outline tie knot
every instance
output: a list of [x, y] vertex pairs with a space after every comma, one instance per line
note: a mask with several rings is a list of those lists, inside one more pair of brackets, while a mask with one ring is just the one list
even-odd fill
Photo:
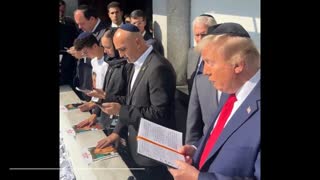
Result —
[[230, 94], [229, 98], [228, 99], [229, 102], [233, 102], [237, 101], [236, 95], [234, 94]]

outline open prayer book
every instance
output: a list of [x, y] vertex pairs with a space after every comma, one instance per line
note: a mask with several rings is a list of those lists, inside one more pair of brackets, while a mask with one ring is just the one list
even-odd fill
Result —
[[177, 168], [175, 160], [180, 160], [185, 161], [184, 156], [176, 150], [182, 146], [182, 133], [154, 123], [143, 118], [141, 118], [139, 129], [137, 137], [137, 142], [138, 144], [137, 151], [139, 154], [157, 161], [173, 168]]

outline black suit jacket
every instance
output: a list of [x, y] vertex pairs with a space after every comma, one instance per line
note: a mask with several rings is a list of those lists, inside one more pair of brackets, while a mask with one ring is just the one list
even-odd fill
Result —
[[[136, 138], [141, 116], [153, 122], [170, 128], [175, 129], [175, 122], [173, 114], [174, 112], [174, 99], [176, 79], [175, 71], [169, 61], [162, 56], [156, 51], [152, 50], [150, 54], [147, 57], [140, 70], [134, 83], [131, 91], [127, 93], [126, 100], [126, 105], [122, 105], [119, 114], [119, 122], [113, 132], [119, 133], [122, 127], [127, 126], [128, 128], [128, 143], [129, 149], [134, 160], [138, 165], [145, 166], [156, 166], [161, 164], [137, 154], [137, 143]], [[130, 88], [130, 83], [127, 87]]]
[[[106, 99], [103, 100], [103, 102], [120, 102], [123, 97], [125, 98], [127, 91], [128, 79], [130, 75], [130, 71], [132, 67], [131, 64], [127, 63], [127, 59], [115, 59], [110, 61], [106, 61], [109, 65], [105, 78], [104, 83], [104, 91], [105, 91], [107, 95]], [[110, 118], [107, 114], [101, 111], [99, 107], [95, 107], [94, 112], [96, 115], [101, 117], [101, 123], [103, 124], [104, 128], [108, 129], [110, 125], [112, 120]], [[98, 101], [102, 102], [102, 99]]]

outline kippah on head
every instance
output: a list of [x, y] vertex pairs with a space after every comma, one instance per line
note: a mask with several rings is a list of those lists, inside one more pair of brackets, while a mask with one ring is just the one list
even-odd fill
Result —
[[199, 16], [204, 16], [214, 18], [212, 15], [208, 14], [202, 14]]
[[78, 39], [83, 39], [91, 35], [93, 33], [89, 32], [83, 32], [79, 34], [77, 38]]
[[208, 32], [207, 34], [217, 35], [224, 34], [228, 34], [232, 36], [236, 36], [250, 38], [250, 36], [249, 34], [240, 24], [236, 23], [220, 23], [222, 24], [217, 24], [208, 28]]
[[133, 32], [139, 32], [139, 30], [136, 26], [132, 24], [126, 23], [127, 24], [122, 24], [119, 28], [126, 31]]

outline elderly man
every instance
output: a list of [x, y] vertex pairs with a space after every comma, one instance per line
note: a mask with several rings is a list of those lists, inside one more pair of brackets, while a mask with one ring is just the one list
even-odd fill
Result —
[[[187, 80], [189, 93], [190, 95], [193, 83], [193, 82], [195, 75], [202, 73], [203, 69], [202, 59], [201, 58], [200, 54], [195, 51], [194, 52], [194, 48], [190, 48], [188, 52], [187, 69]], [[194, 40], [196, 44], [198, 44], [202, 38], [206, 35], [209, 27], [215, 25], [216, 21], [213, 16], [206, 14], [202, 14], [194, 19], [192, 23], [193, 33]]]
[[[220, 94], [212, 85], [209, 81], [207, 76], [202, 74], [203, 68], [203, 62], [199, 54], [193, 48], [189, 51], [188, 58], [188, 63], [187, 70], [188, 78], [189, 100], [187, 115], [186, 126], [186, 133], [185, 140], [186, 144], [193, 144], [200, 139], [209, 127], [213, 113], [217, 110]], [[199, 43], [202, 38], [207, 34], [209, 28], [216, 24], [215, 19], [210, 15], [204, 14], [195, 18], [193, 22], [193, 33], [195, 42]]]
[[173, 117], [174, 107], [174, 97], [176, 81], [175, 71], [169, 61], [162, 56], [150, 46], [147, 45], [137, 27], [131, 24], [122, 24], [113, 37], [115, 47], [119, 52], [120, 56], [127, 58], [128, 62], [134, 65], [129, 81], [128, 90], [124, 105], [117, 102], [107, 103], [103, 103], [103, 111], [108, 114], [113, 115], [119, 115], [119, 121], [113, 133], [106, 138], [98, 142], [97, 148], [102, 148], [107, 146], [119, 139], [119, 132], [124, 127], [128, 127], [128, 142], [129, 150], [133, 160], [137, 165], [134, 167], [141, 167], [145, 168], [145, 171], [139, 171], [141, 178], [148, 179], [168, 179], [172, 178], [164, 165], [162, 165], [155, 161], [137, 154], [137, 142], [136, 138], [140, 120], [143, 117], [155, 123], [174, 129], [175, 127], [175, 121]]
[[217, 25], [214, 30], [199, 43], [198, 48], [201, 52], [202, 57], [205, 63], [204, 73], [218, 90], [222, 91], [221, 102], [219, 108], [212, 118], [212, 121], [208, 130], [200, 140], [196, 143], [196, 147], [189, 145], [185, 145], [179, 151], [186, 156], [186, 161], [176, 161], [178, 169], [169, 169], [170, 173], [177, 179], [190, 180], [205, 180], [214, 179], [218, 180], [245, 179], [260, 179], [260, 109], [260, 55], [250, 38], [246, 37], [248, 33], [244, 29], [241, 25], [234, 23], [226, 23]]

